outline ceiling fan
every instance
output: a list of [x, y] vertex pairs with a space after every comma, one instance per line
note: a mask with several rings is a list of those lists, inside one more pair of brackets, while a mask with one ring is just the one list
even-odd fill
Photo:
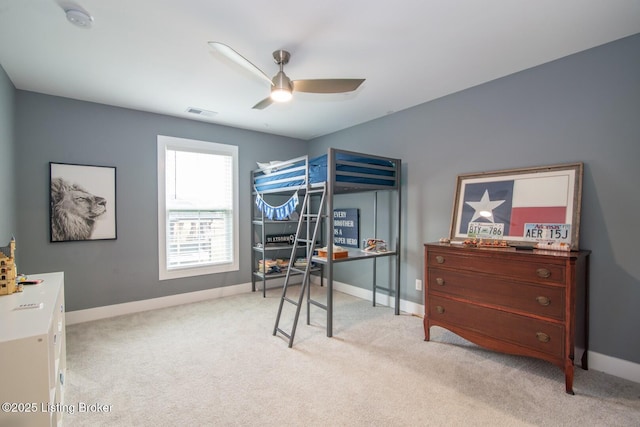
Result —
[[256, 109], [263, 109], [275, 102], [285, 102], [290, 100], [294, 91], [298, 92], [317, 93], [342, 93], [354, 91], [360, 86], [365, 79], [322, 79], [290, 80], [283, 70], [284, 66], [288, 63], [291, 55], [287, 50], [277, 50], [273, 52], [273, 56], [275, 63], [279, 66], [280, 70], [273, 78], [269, 78], [265, 73], [252, 63], [230, 47], [222, 43], [211, 41], [208, 44], [221, 54], [263, 79], [269, 82], [271, 88], [271, 92], [270, 96], [260, 101], [251, 108]]

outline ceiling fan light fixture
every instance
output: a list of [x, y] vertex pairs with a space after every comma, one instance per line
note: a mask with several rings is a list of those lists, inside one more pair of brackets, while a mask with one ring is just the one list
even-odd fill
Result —
[[271, 89], [271, 99], [276, 102], [289, 102], [292, 98], [292, 85], [290, 80], [282, 70], [273, 78], [273, 85]]
[[271, 93], [271, 99], [276, 102], [287, 102], [291, 100], [292, 99], [292, 95], [291, 91], [286, 88], [279, 88], [273, 87]]

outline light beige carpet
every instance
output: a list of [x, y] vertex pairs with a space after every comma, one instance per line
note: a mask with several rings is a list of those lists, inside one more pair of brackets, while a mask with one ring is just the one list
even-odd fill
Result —
[[[564, 374], [554, 365], [530, 358], [497, 354], [481, 349], [440, 328], [432, 328], [432, 342], [423, 341], [422, 319], [408, 315], [395, 316], [391, 307], [372, 307], [370, 302], [340, 293], [335, 294], [334, 337], [325, 337], [325, 311], [312, 306], [312, 325], [307, 325], [303, 309], [294, 344], [291, 350], [283, 337], [271, 335], [281, 290], [273, 289], [263, 298], [259, 292], [68, 326], [66, 404], [77, 405], [81, 402], [111, 405], [110, 412], [65, 414], [64, 421], [67, 426], [456, 426], [640, 426], [640, 385], [595, 371], [576, 370], [573, 397], [564, 392]], [[325, 288], [313, 288], [319, 300]], [[282, 318], [292, 317], [292, 310], [286, 310]]]

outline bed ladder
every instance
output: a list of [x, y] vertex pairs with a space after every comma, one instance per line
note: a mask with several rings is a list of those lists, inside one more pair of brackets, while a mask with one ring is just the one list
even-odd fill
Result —
[[[306, 290], [308, 302], [312, 302], [316, 305], [323, 306], [318, 303], [310, 300], [310, 279], [313, 254], [316, 248], [317, 237], [323, 211], [326, 193], [326, 183], [321, 183], [323, 185], [307, 188], [303, 202], [289, 263], [289, 267], [286, 274], [273, 333], [274, 337], [279, 332], [289, 340], [288, 347], [292, 347], [304, 295]], [[285, 301], [296, 307], [295, 315], [290, 333], [284, 330], [279, 325]], [[288, 297], [287, 293], [289, 289], [290, 280], [292, 276], [291, 272], [303, 274], [302, 284], [297, 300]], [[303, 269], [295, 267], [295, 262], [298, 245], [302, 243], [306, 244], [306, 264]], [[316, 213], [312, 213], [311, 206], [311, 198], [315, 195], [319, 195], [321, 199]]]

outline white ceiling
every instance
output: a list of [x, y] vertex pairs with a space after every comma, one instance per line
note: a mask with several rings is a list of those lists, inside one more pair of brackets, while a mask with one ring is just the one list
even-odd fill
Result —
[[[447, 95], [473, 86], [640, 32], [640, 0], [399, 0], [388, 2], [365, 0], [76, 0], [0, 0], [0, 64], [18, 89], [245, 128], [303, 139], [324, 135]], [[292, 79], [325, 78], [367, 78], [360, 88], [348, 94], [316, 94], [296, 93], [289, 104], [275, 104], [262, 111], [250, 108], [269, 94], [269, 85], [216, 53], [206, 42], [219, 41], [230, 46], [272, 77], [278, 69], [270, 54], [277, 49], [290, 50], [292, 57], [284, 72]], [[73, 6], [91, 13], [95, 21], [90, 29], [76, 28], [66, 20], [63, 8]], [[185, 112], [190, 107], [217, 112], [212, 118], [204, 118]]]

